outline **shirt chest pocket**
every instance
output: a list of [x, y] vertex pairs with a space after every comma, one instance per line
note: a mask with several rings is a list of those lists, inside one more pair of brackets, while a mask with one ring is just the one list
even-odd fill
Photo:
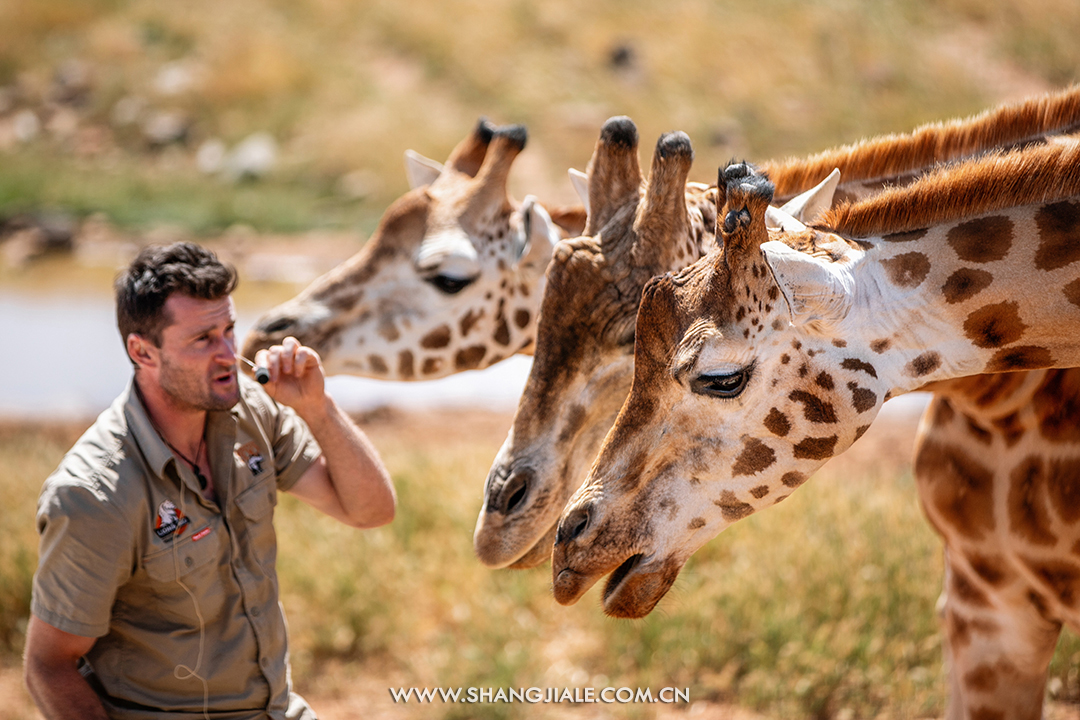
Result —
[[[142, 563], [145, 579], [131, 588], [132, 592], [150, 595], [160, 628], [185, 627], [197, 627], [199, 609], [204, 617], [221, 612], [223, 574], [228, 570], [227, 559], [222, 555], [229, 543], [217, 523], [196, 530], [196, 532], [144, 557]], [[189, 592], [194, 594], [198, 605], [193, 603]]]
[[235, 503], [243, 520], [245, 531], [242, 535], [242, 539], [260, 563], [267, 568], [272, 568], [276, 560], [276, 536], [273, 526], [274, 509], [277, 503], [277, 495], [274, 477], [271, 475], [237, 495]]

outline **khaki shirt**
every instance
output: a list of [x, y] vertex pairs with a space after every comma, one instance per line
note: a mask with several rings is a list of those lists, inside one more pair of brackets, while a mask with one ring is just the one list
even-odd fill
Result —
[[212, 718], [253, 719], [315, 718], [303, 700], [291, 692], [285, 618], [279, 601], [273, 516], [279, 490], [288, 490], [321, 454], [307, 427], [290, 408], [278, 406], [254, 383], [241, 375], [241, 401], [229, 411], [209, 412], [206, 435], [210, 464], [219, 504], [204, 499], [189, 465], [176, 459], [151, 424], [133, 383], [77, 442], [43, 486], [36, 515], [40, 541], [39, 566], [33, 582], [32, 613], [44, 622], [68, 633], [98, 639], [80, 669], [101, 696], [111, 718], [202, 718], [205, 680]]

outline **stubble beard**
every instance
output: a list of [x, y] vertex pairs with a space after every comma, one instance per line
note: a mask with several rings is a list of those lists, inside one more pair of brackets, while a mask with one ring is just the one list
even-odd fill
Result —
[[[232, 390], [226, 395], [214, 392], [214, 381], [212, 377], [205, 377], [198, 378], [174, 365], [163, 356], [159, 378], [159, 384], [163, 392], [177, 408], [205, 411], [221, 411], [231, 409], [240, 399], [238, 378], [232, 386]], [[213, 374], [218, 375], [223, 370], [219, 369]]]

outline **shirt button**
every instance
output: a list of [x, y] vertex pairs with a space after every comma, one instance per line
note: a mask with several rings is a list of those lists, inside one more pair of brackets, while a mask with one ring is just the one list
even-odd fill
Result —
[[186, 556], [184, 561], [186, 566], [189, 568], [193, 565], [194, 562], [192, 557], [188, 556]]
[[257, 606], [256, 606], [252, 608], [251, 613], [253, 617], [259, 617], [261, 614], [261, 608]]
[[264, 670], [267, 669], [270, 663], [269, 658], [265, 657], [264, 657], [260, 659], [260, 665]]

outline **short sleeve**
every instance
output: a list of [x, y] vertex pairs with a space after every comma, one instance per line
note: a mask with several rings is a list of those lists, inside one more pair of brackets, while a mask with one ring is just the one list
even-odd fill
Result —
[[33, 581], [32, 612], [39, 619], [65, 632], [85, 637], [101, 637], [108, 633], [112, 608], [118, 588], [130, 578], [134, 566], [131, 525], [109, 499], [91, 486], [69, 478], [54, 475], [46, 483], [38, 503], [37, 524], [40, 538], [38, 568]]
[[274, 461], [277, 474], [277, 485], [279, 490], [288, 491], [300, 478], [303, 474], [321, 455], [321, 450], [304, 421], [288, 406], [280, 406], [276, 421], [273, 442]]

